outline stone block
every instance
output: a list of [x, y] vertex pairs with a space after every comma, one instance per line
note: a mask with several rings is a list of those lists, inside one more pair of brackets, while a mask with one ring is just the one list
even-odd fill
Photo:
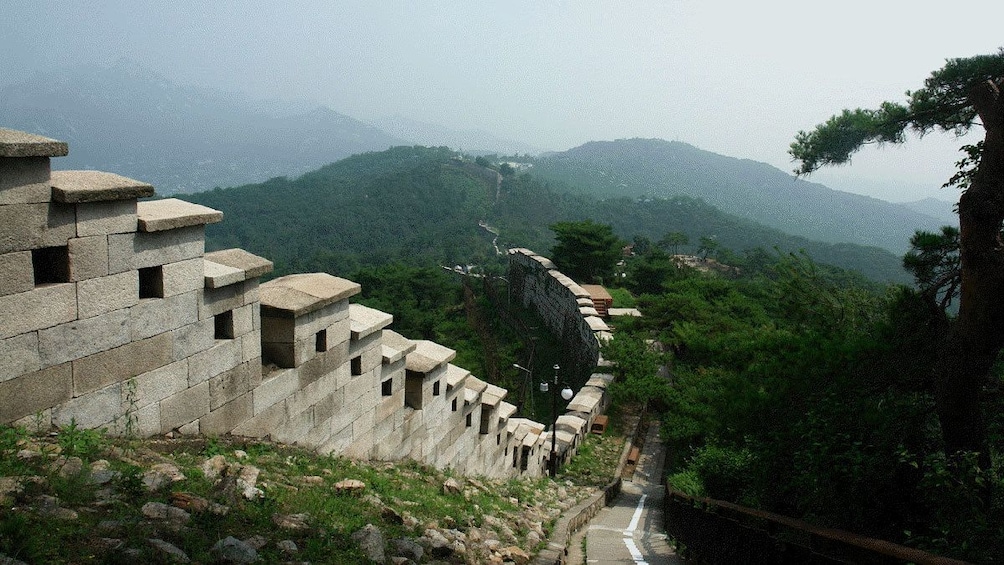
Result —
[[34, 288], [34, 278], [31, 253], [27, 250], [0, 255], [0, 297], [29, 291]]
[[209, 382], [203, 382], [165, 399], [160, 403], [161, 411], [161, 424], [160, 428], [162, 433], [184, 426], [196, 420], [209, 413]]
[[50, 158], [43, 156], [13, 158], [9, 157], [0, 157], [0, 205], [49, 202], [51, 198], [50, 173]]
[[197, 419], [189, 423], [181, 426], [177, 428], [179, 433], [186, 436], [195, 436], [199, 434], [199, 420]]
[[128, 311], [120, 310], [84, 319], [76, 320], [39, 331], [39, 352], [43, 366], [56, 365], [117, 347], [129, 342]]
[[335, 408], [335, 395], [329, 393], [320, 398], [314, 405], [314, 409], [315, 419], [318, 421], [327, 421], [334, 416]]
[[200, 319], [210, 318], [227, 311], [231, 311], [246, 304], [243, 285], [232, 285], [216, 289], [204, 289], [203, 296], [199, 308], [199, 315]]
[[234, 334], [236, 336], [243, 336], [253, 331], [253, 312], [255, 308], [253, 304], [247, 304], [232, 310]]
[[313, 414], [312, 410], [308, 410], [295, 415], [290, 415], [288, 420], [282, 424], [278, 426], [272, 434], [272, 439], [281, 443], [298, 443], [305, 437], [314, 426]]
[[172, 339], [171, 334], [162, 334], [145, 340], [128, 343], [119, 347], [74, 360], [73, 364], [74, 396], [79, 396], [116, 382], [122, 381], [153, 370], [171, 363]]
[[361, 433], [353, 428], [353, 442], [344, 450], [344, 456], [351, 458], [368, 459], [374, 448], [374, 435], [372, 429]]
[[245, 273], [241, 270], [206, 260], [203, 265], [204, 287], [214, 289], [245, 281]]
[[215, 410], [240, 396], [245, 395], [250, 391], [250, 377], [251, 369], [248, 363], [243, 363], [230, 370], [209, 379], [210, 387], [210, 409]]
[[375, 417], [377, 421], [392, 420], [392, 417], [396, 411], [404, 409], [404, 393], [403, 388], [399, 387], [393, 391], [391, 396], [383, 397], [377, 404], [375, 410]]
[[92, 170], [80, 170], [72, 171], [62, 170], [51, 173], [52, 200], [65, 203], [80, 203], [116, 200], [133, 200], [137, 198], [153, 196], [155, 191], [152, 185], [112, 173]]
[[79, 317], [83, 319], [92, 317], [133, 306], [139, 302], [138, 293], [138, 280], [137, 271], [129, 271], [119, 274], [88, 279], [77, 283], [77, 298]]
[[204, 435], [221, 435], [229, 433], [252, 417], [252, 403], [250, 395], [245, 394], [210, 412], [200, 418], [200, 433]]
[[66, 245], [67, 240], [76, 236], [75, 217], [73, 207], [51, 203], [35, 203], [33, 204], [14, 204], [0, 205], [0, 254], [46, 247]]
[[76, 205], [77, 237], [130, 233], [137, 231], [137, 204], [135, 200], [121, 200], [89, 203], [81, 203]]
[[76, 286], [70, 283], [41, 286], [28, 291], [0, 297], [0, 320], [5, 321], [0, 326], [0, 339], [58, 325], [76, 319]]
[[49, 432], [52, 424], [51, 413], [51, 409], [39, 410], [30, 415], [25, 416], [12, 422], [10, 426], [23, 428], [29, 433], [38, 435], [42, 435]]
[[260, 332], [255, 330], [240, 337], [242, 354], [242, 361], [247, 362], [256, 359], [260, 359], [262, 354]]
[[138, 230], [145, 232], [152, 232], [174, 230], [191, 226], [202, 226], [206, 224], [220, 222], [223, 218], [223, 213], [219, 211], [200, 205], [173, 198], [160, 199], [162, 200], [144, 201], [138, 203]]
[[316, 448], [325, 443], [330, 439], [331, 435], [330, 424], [326, 421], [318, 421], [315, 416], [315, 424], [299, 442], [300, 445], [311, 448]]
[[300, 273], [286, 276], [271, 280], [261, 286], [261, 301], [264, 309], [275, 312], [277, 316], [292, 317], [299, 317], [337, 302], [343, 301], [360, 292], [361, 288], [359, 284], [324, 273]]
[[108, 253], [107, 238], [103, 236], [91, 236], [80, 238], [74, 238], [67, 241], [70, 272], [70, 281], [79, 281], [106, 276], [108, 272]]
[[0, 382], [6, 381], [27, 373], [38, 371], [42, 367], [38, 347], [38, 336], [35, 331], [17, 336], [0, 340]]
[[162, 265], [164, 296], [168, 297], [203, 289], [203, 279], [202, 275], [203, 263], [202, 258], [195, 258]]
[[188, 388], [188, 377], [189, 367], [187, 358], [138, 375], [132, 379], [125, 382], [122, 393], [123, 410], [139, 409], [167, 398]]
[[137, 437], [148, 437], [160, 433], [161, 418], [160, 403], [152, 403], [131, 413], [134, 420], [134, 432]]
[[[378, 391], [381, 384], [372, 373], [367, 373], [363, 375], [354, 377], [344, 386], [344, 391], [346, 403], [355, 406], [360, 406], [360, 402], [364, 399], [366, 394], [371, 392]], [[365, 406], [365, 409], [372, 410], [374, 405]]]
[[288, 420], [284, 403], [277, 403], [256, 414], [238, 426], [233, 430], [233, 434], [241, 436], [261, 438], [267, 437], [282, 424]]
[[245, 279], [257, 278], [273, 271], [273, 262], [250, 253], [242, 249], [234, 248], [216, 251], [206, 254], [206, 259], [211, 261], [217, 264], [226, 266], [243, 271]]
[[253, 399], [254, 414], [257, 415], [276, 403], [283, 402], [297, 390], [299, 386], [298, 374], [294, 369], [272, 373], [266, 378], [252, 391]]
[[69, 363], [47, 368], [12, 379], [0, 382], [0, 423], [8, 423], [50, 408], [68, 400], [72, 397], [72, 369]]
[[381, 363], [382, 361], [382, 350], [380, 349], [382, 333], [377, 332], [358, 340], [354, 339], [350, 341], [350, 357], [356, 357], [366, 351], [373, 350], [381, 352]]
[[173, 359], [178, 360], [193, 356], [213, 347], [216, 343], [214, 336], [214, 320], [210, 318], [185, 325], [172, 331], [174, 342]]
[[189, 385], [193, 386], [232, 369], [241, 364], [242, 351], [240, 340], [216, 340], [215, 345], [209, 349], [194, 355], [189, 359]]
[[61, 428], [74, 424], [85, 429], [93, 429], [105, 426], [125, 414], [121, 409], [121, 383], [116, 383], [106, 387], [72, 399], [53, 408], [53, 423]]
[[339, 429], [332, 428], [332, 433], [328, 441], [321, 445], [317, 450], [324, 454], [339, 453], [343, 453], [346, 448], [352, 443], [352, 431], [351, 426], [346, 426]]
[[162, 232], [112, 234], [108, 236], [109, 250], [109, 272], [115, 273], [127, 270], [158, 266], [200, 257], [204, 254], [204, 227], [200, 225]]
[[131, 339], [137, 340], [178, 329], [198, 321], [198, 291], [162, 298], [154, 298], [139, 300], [137, 304], [128, 310]]

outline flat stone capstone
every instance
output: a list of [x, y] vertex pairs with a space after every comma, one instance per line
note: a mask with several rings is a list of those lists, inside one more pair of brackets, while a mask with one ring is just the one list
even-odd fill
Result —
[[125, 200], [153, 196], [155, 192], [151, 184], [112, 173], [89, 170], [79, 171], [53, 171], [51, 177], [52, 197], [54, 201], [64, 203], [80, 203]]
[[68, 143], [22, 131], [0, 128], [0, 157], [14, 158], [37, 157], [53, 157], [64, 156], [68, 154]]

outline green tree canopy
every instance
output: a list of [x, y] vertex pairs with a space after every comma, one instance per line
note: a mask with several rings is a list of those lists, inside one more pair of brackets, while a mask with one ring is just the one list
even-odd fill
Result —
[[551, 258], [562, 272], [581, 283], [600, 282], [613, 276], [616, 264], [622, 254], [622, 247], [626, 244], [615, 236], [610, 225], [600, 224], [588, 220], [577, 222], [559, 222], [550, 226], [558, 243], [551, 249]]
[[1004, 96], [1000, 95], [1004, 80], [1004, 48], [993, 54], [948, 60], [943, 68], [934, 71], [919, 90], [907, 93], [907, 103], [884, 102], [877, 110], [845, 110], [809, 132], [799, 132], [789, 151], [798, 163], [796, 174], [808, 174], [822, 166], [848, 162], [852, 154], [867, 143], [903, 143], [907, 129], [923, 135], [935, 129], [961, 135], [981, 125], [986, 135], [979, 144], [962, 148], [967, 155], [958, 162], [961, 171], [948, 182], [964, 189], [959, 201], [959, 312], [940, 347], [934, 370], [938, 414], [947, 453], [978, 452], [983, 467], [991, 463], [980, 396], [1004, 342], [1004, 249], [999, 242], [1004, 216]]

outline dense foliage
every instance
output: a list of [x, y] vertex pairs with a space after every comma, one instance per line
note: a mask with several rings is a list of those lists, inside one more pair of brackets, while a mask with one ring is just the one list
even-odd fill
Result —
[[[619, 398], [649, 399], [663, 415], [663, 432], [674, 448], [670, 483], [680, 490], [775, 511], [826, 525], [984, 561], [1004, 550], [1004, 508], [1001, 454], [995, 451], [993, 468], [982, 469], [970, 461], [964, 472], [949, 472], [934, 412], [932, 365], [943, 321], [920, 294], [902, 287], [881, 290], [819, 267], [803, 256], [758, 254], [759, 259], [733, 278], [686, 269], [667, 276], [656, 292], [649, 281], [638, 301], [645, 318], [617, 320], [618, 336], [604, 351], [604, 356], [617, 362], [622, 381], [616, 390]], [[995, 446], [1001, 445], [1000, 427], [1004, 420], [997, 417]], [[999, 490], [989, 499], [983, 493], [992, 485]], [[658, 374], [660, 364], [669, 368], [665, 379]]]

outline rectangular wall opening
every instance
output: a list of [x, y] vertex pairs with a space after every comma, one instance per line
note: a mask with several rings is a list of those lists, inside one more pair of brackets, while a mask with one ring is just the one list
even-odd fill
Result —
[[59, 246], [36, 249], [31, 250], [34, 283], [37, 286], [46, 284], [65, 283], [70, 281], [70, 275], [68, 246]]
[[423, 394], [424, 374], [406, 369], [405, 382], [405, 405], [417, 410], [423, 409]]
[[327, 351], [328, 347], [327, 340], [327, 333], [326, 329], [324, 330], [320, 330], [315, 336], [315, 352], [323, 352]]
[[361, 355], [351, 359], [351, 376], [359, 376], [363, 374], [362, 367], [362, 360]]
[[381, 392], [382, 396], [386, 397], [392, 395], [392, 387], [393, 383], [392, 378], [386, 380], [381, 383]]
[[480, 434], [488, 434], [491, 422], [492, 410], [483, 405], [482, 405], [480, 421], [480, 428], [479, 430]]
[[226, 311], [214, 316], [214, 338], [218, 340], [229, 339], [234, 339], [235, 337], [233, 317], [233, 311]]
[[441, 393], [440, 385], [440, 381], [437, 380], [437, 381], [433, 383], [433, 390], [432, 392], [433, 396], [439, 396]]
[[141, 268], [138, 270], [139, 276], [139, 298], [164, 298], [163, 266], [156, 266], [154, 267]]

